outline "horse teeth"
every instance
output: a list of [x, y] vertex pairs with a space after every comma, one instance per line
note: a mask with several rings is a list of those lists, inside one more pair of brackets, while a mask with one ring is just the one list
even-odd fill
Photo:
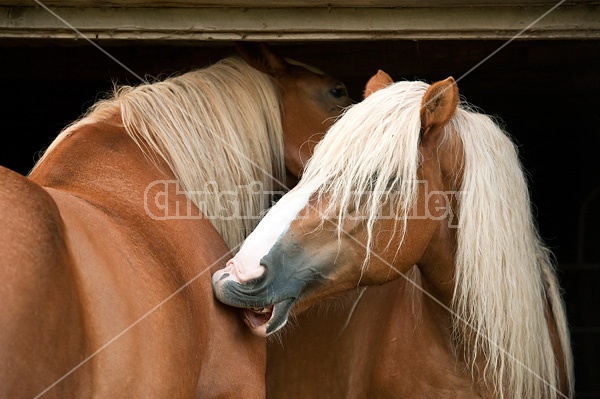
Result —
[[264, 307], [255, 307], [251, 308], [254, 312], [261, 313], [268, 313], [269, 309], [268, 309]]

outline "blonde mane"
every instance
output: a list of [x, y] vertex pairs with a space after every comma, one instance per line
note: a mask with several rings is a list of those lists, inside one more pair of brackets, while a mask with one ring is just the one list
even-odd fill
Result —
[[283, 135], [281, 120], [281, 105], [276, 87], [269, 77], [250, 66], [239, 57], [229, 57], [210, 66], [159, 82], [132, 87], [126, 86], [115, 89], [113, 98], [99, 102], [93, 106], [86, 116], [63, 131], [48, 149], [37, 165], [53, 150], [67, 133], [78, 126], [100, 119], [116, 109], [120, 111], [124, 127], [148, 158], [164, 160], [189, 197], [211, 221], [231, 249], [235, 249], [256, 226], [263, 211], [271, 205], [269, 196], [273, 191], [273, 179], [284, 181], [285, 175]]
[[[462, 185], [458, 191], [458, 240], [455, 261], [455, 284], [452, 304], [453, 324], [457, 348], [462, 348], [473, 372], [477, 359], [484, 355], [485, 369], [481, 371], [486, 383], [493, 388], [499, 398], [558, 398], [559, 374], [545, 315], [546, 307], [555, 319], [572, 396], [573, 384], [572, 359], [568, 329], [551, 254], [540, 239], [532, 214], [527, 184], [515, 146], [505, 132], [488, 116], [474, 112], [465, 104], [461, 104], [445, 131], [446, 139], [454, 133], [462, 144], [464, 160]], [[403, 238], [405, 222], [410, 218], [418, 188], [420, 117], [421, 100], [429, 85], [422, 82], [399, 82], [373, 94], [361, 103], [349, 108], [318, 145], [296, 189], [314, 193], [318, 201], [326, 197], [324, 214], [336, 212], [339, 221], [354, 216], [347, 211], [361, 207], [368, 231], [366, 266], [371, 249], [374, 224], [381, 214], [383, 204], [393, 197], [398, 226]], [[343, 234], [342, 223], [338, 223], [338, 235]]]

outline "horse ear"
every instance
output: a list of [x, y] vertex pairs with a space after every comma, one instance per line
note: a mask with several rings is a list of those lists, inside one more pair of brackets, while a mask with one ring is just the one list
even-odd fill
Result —
[[420, 114], [422, 129], [422, 139], [425, 140], [435, 139], [439, 134], [444, 126], [452, 117], [459, 103], [459, 94], [457, 85], [454, 78], [450, 77], [444, 80], [436, 82], [430, 86], [423, 97]]
[[267, 44], [260, 42], [254, 42], [236, 41], [235, 45], [238, 52], [247, 63], [256, 69], [262, 72], [270, 75], [274, 77], [281, 75], [286, 69], [287, 63], [284, 58], [275, 53]]
[[363, 95], [363, 99], [365, 99], [372, 94], [377, 91], [388, 86], [393, 83], [393, 79], [385, 72], [379, 69], [376, 74], [370, 78], [366, 85]]

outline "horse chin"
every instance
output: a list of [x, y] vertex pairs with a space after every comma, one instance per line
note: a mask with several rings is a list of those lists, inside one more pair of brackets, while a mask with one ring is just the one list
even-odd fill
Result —
[[259, 308], [248, 308], [244, 309], [244, 321], [255, 335], [263, 337], [266, 337], [274, 333], [283, 327], [287, 323], [289, 312], [294, 302], [294, 299], [287, 299], [276, 304]]

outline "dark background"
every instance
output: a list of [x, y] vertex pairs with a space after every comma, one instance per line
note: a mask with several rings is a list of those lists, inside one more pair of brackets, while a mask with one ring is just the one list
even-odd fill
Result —
[[[564, 288], [576, 365], [576, 398], [600, 398], [600, 214], [600, 41], [515, 40], [469, 74], [464, 74], [506, 42], [462, 40], [458, 41], [393, 41], [274, 43], [275, 48], [283, 55], [317, 66], [345, 81], [353, 98], [359, 100], [367, 79], [381, 68], [395, 79], [420, 79], [430, 82], [452, 76], [457, 79], [461, 95], [484, 112], [497, 117], [518, 144], [524, 165], [528, 173], [535, 212], [542, 236], [557, 257], [561, 284]], [[97, 49], [83, 40], [61, 41], [0, 41], [0, 113], [1, 127], [0, 164], [26, 175], [40, 155], [64, 126], [78, 117], [92, 104], [111, 90], [114, 83], [138, 84], [139, 80]], [[120, 44], [98, 42], [104, 49], [139, 75], [166, 76], [207, 65], [235, 52], [232, 42], [153, 44], [130, 42]]]

